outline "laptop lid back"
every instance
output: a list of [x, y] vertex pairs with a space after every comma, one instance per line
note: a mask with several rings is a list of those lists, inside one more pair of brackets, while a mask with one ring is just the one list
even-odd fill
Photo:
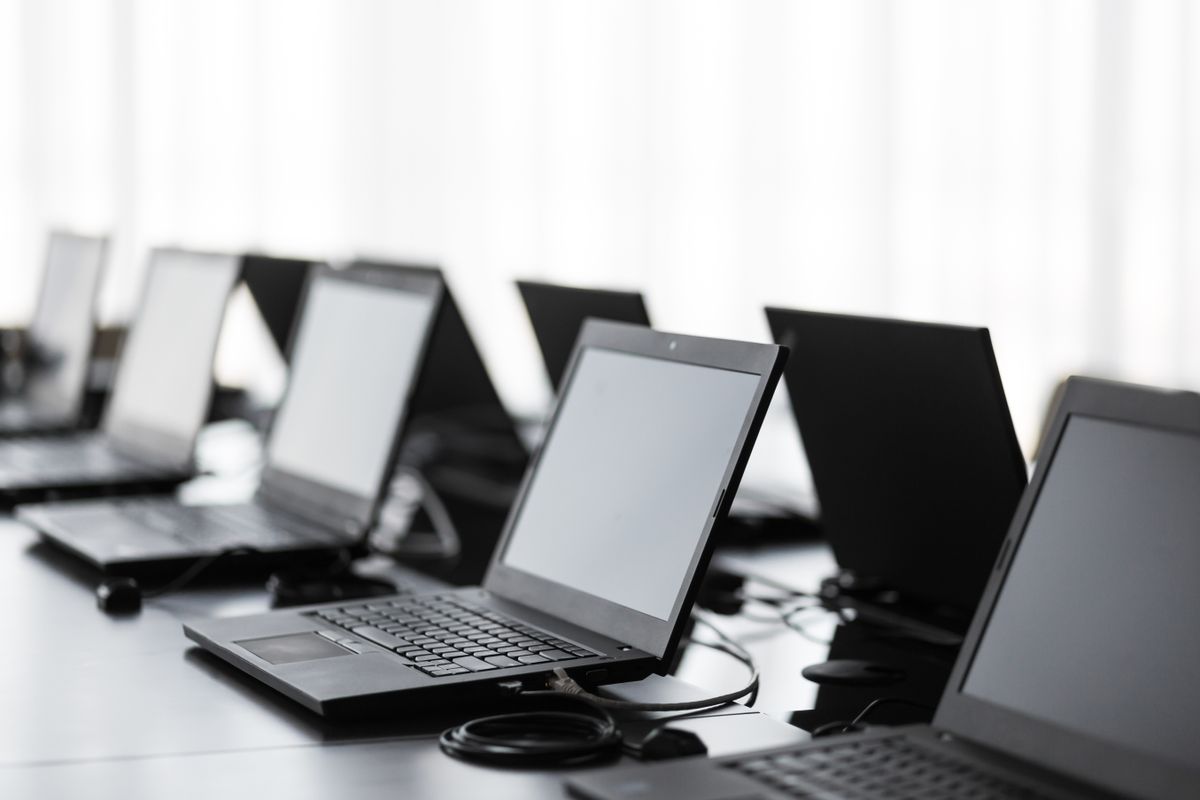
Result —
[[106, 259], [107, 239], [53, 231], [48, 241], [44, 276], [36, 309], [28, 330], [29, 344], [33, 357], [26, 388], [29, 398], [39, 409], [66, 416], [78, 415], [83, 404], [96, 327], [95, 306]]
[[279, 353], [286, 359], [309, 270], [318, 262], [307, 260], [248, 253], [242, 257], [242, 278]]
[[191, 462], [195, 439], [207, 416], [212, 394], [214, 356], [227, 302], [240, 272], [238, 256], [156, 248], [151, 254], [139, 307], [122, 348], [111, 395], [102, 427], [118, 446], [182, 466]]
[[430, 329], [442, 295], [442, 282], [436, 273], [381, 266], [359, 266], [340, 271], [327, 267], [313, 268], [291, 348], [289, 383], [268, 437], [261, 495], [351, 534], [360, 534], [372, 520], [395, 456], [396, 443], [424, 355]]
[[695, 592], [695, 577], [708, 561], [713, 523], [728, 509], [787, 352], [777, 346], [680, 336], [625, 324], [588, 320], [579, 339], [543, 443], [527, 472], [484, 583], [487, 589], [664, 658], [672, 652]]
[[1074, 378], [1070, 380], [1047, 437], [1043, 459], [1021, 501], [989, 583], [938, 710], [935, 725], [1117, 793], [1150, 798], [1200, 797], [1200, 693], [1196, 687], [1196, 666], [1200, 661], [1200, 628], [1194, 612], [1200, 605], [1200, 396]]
[[792, 349], [785, 379], [820, 503], [823, 529], [841, 568], [915, 599], [957, 611], [965, 626], [980, 597], [1003, 536], [1026, 482], [1026, 471], [986, 329], [769, 308], [767, 314], [775, 341]]
[[638, 292], [573, 287], [530, 281], [516, 281], [526, 308], [553, 388], [558, 391], [584, 320], [592, 318], [649, 326], [650, 322], [642, 295]]

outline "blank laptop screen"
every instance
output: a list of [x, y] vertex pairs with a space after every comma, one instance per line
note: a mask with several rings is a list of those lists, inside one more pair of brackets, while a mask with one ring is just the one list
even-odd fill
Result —
[[1128, 748], [1200, 768], [1200, 693], [1194, 690], [1200, 656], [1200, 626], [1194, 612], [1200, 605], [1200, 442], [1199, 436], [1073, 415], [1068, 422], [964, 684], [965, 693], [1058, 726]]
[[392, 443], [416, 369], [435, 302], [433, 296], [323, 276], [316, 278], [309, 291], [293, 350], [289, 387], [272, 429], [268, 454], [272, 467], [362, 497], [374, 497], [383, 481]]
[[56, 234], [50, 240], [45, 276], [37, 309], [30, 325], [29, 336], [45, 366], [30, 373], [29, 389], [31, 397], [42, 407], [64, 412], [73, 410], [82, 397], [90, 358], [94, 323], [93, 304], [102, 269], [105, 245], [102, 239]]
[[502, 561], [506, 566], [594, 595], [662, 620], [669, 618], [709, 517], [713, 512], [726, 471], [759, 384], [760, 376], [588, 347], [582, 352], [527, 490]]
[[240, 267], [238, 257], [232, 256], [159, 250], [152, 256], [140, 309], [122, 350], [106, 426], [128, 424], [161, 432], [191, 442], [207, 415], [213, 377], [213, 359], [228, 297]]

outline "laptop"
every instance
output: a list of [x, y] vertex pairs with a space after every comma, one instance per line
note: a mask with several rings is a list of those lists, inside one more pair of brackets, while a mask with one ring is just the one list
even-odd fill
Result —
[[385, 267], [354, 267], [343, 270], [317, 266], [308, 286], [291, 350], [289, 383], [266, 441], [261, 482], [251, 502], [185, 505], [170, 496], [20, 506], [17, 517], [42, 533], [43, 537], [109, 572], [138, 572], [214, 555], [236, 548], [252, 548], [261, 559], [319, 553], [359, 545], [373, 521], [393, 462], [402, 423], [440, 298], [441, 281], [425, 273]]
[[44, 274], [37, 304], [27, 332], [28, 371], [20, 393], [0, 399], [0, 436], [40, 434], [67, 431], [80, 426], [87, 386], [87, 379], [96, 328], [95, 305], [106, 259], [107, 239], [52, 231], [48, 240]]
[[559, 667], [592, 684], [638, 679], [667, 667], [690, 612], [696, 586], [711, 553], [711, 529], [727, 511], [787, 352], [776, 346], [672, 335], [619, 323], [589, 320], [580, 336], [543, 444], [532, 460], [482, 586], [237, 617], [194, 620], [184, 625], [187, 636], [209, 651], [317, 713], [333, 717], [412, 711], [414, 707], [503, 697], [518, 685], [544, 688], [547, 674]]
[[279, 353], [286, 359], [289, 353], [289, 347], [310, 269], [317, 265], [313, 261], [249, 253], [242, 256], [242, 278]]
[[117, 492], [147, 486], [160, 488], [177, 484], [193, 474], [193, 443], [208, 411], [212, 388], [213, 358], [227, 300], [240, 270], [237, 256], [164, 249], [152, 252], [138, 312], [121, 352], [112, 394], [99, 430], [54, 437], [30, 437], [0, 441], [0, 498], [10, 504], [45, 499], [49, 496]]
[[559, 389], [577, 337], [585, 320], [590, 317], [646, 326], [651, 325], [643, 297], [639, 292], [574, 287], [519, 279], [517, 284], [532, 325], [550, 381], [555, 391]]
[[887, 606], [944, 629], [961, 633], [968, 625], [1026, 482], [1026, 467], [1013, 426], [987, 329], [774, 308], [765, 309], [775, 341], [792, 349], [784, 377], [820, 504], [822, 529], [842, 572], [832, 590], [862, 605], [887, 597]]
[[877, 730], [710, 761], [690, 759], [659, 767], [589, 774], [569, 781], [573, 795], [594, 800], [671, 797], [711, 800], [741, 798], [1132, 797], [1161, 799], [1200, 797], [1200, 695], [1195, 680], [1200, 653], [1200, 628], [1193, 613], [1200, 604], [1200, 539], [1195, 524], [1200, 515], [1200, 396], [1073, 378], [1056, 413], [1045, 455], [1020, 503], [932, 724]]

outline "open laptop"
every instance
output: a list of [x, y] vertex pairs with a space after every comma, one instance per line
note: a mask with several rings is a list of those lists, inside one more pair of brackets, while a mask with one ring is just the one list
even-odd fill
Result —
[[1200, 396], [1075, 378], [1071, 380], [1047, 438], [1049, 444], [1013, 520], [932, 725], [885, 729], [711, 761], [685, 760], [661, 767], [590, 774], [569, 782], [574, 795], [595, 800], [672, 797], [706, 800], [800, 797], [911, 798], [954, 797], [1134, 797], [1159, 799], [1200, 797], [1200, 701], [1195, 666], [1200, 660], [1200, 629], [1194, 614], [1200, 603], [1200, 540], [1195, 523], [1200, 517]]
[[1013, 426], [987, 329], [770, 308], [765, 310], [775, 341], [792, 349], [785, 380], [821, 507], [822, 528], [842, 571], [835, 587], [843, 596], [867, 605], [883, 596], [891, 607], [945, 629], [964, 632], [986, 583], [997, 552], [1026, 482], [1026, 468]]
[[87, 387], [87, 378], [96, 329], [95, 306], [106, 259], [107, 239], [52, 231], [48, 240], [44, 273], [35, 312], [27, 331], [28, 371], [20, 393], [0, 400], [0, 436], [25, 435], [68, 431], [79, 426]]
[[589, 320], [581, 334], [545, 439], [528, 470], [482, 587], [227, 618], [195, 620], [184, 625], [188, 638], [312, 710], [328, 716], [393, 712], [417, 706], [507, 695], [516, 684], [545, 687], [546, 673], [561, 667], [592, 683], [638, 679], [668, 664], [689, 613], [697, 582], [711, 552], [711, 528], [727, 511], [786, 354], [778, 346], [679, 336], [618, 323]]
[[549, 378], [555, 391], [559, 389], [576, 340], [584, 322], [588, 317], [648, 326], [650, 321], [643, 297], [640, 292], [575, 287], [518, 279], [517, 285], [528, 313]]
[[55, 437], [32, 437], [0, 441], [0, 498], [10, 503], [45, 499], [54, 495], [117, 492], [143, 486], [158, 487], [174, 485], [191, 476], [194, 441], [208, 411], [212, 388], [213, 358], [228, 298], [240, 270], [238, 257], [165, 249], [152, 252], [138, 312], [120, 355], [114, 387], [100, 430]]
[[213, 555], [235, 548], [253, 548], [261, 556], [278, 557], [359, 545], [373, 520], [395, 455], [398, 437], [438, 305], [442, 283], [433, 276], [400, 268], [361, 267], [339, 270], [318, 266], [310, 280], [291, 350], [290, 381], [265, 444], [265, 461], [260, 486], [250, 503], [186, 505], [171, 497], [69, 502], [19, 507], [18, 516], [56, 544], [111, 572], [130, 572]]

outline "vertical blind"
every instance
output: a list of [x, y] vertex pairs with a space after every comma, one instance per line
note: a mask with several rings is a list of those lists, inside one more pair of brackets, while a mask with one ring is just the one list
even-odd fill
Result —
[[517, 408], [535, 407], [548, 392], [511, 280], [517, 276], [644, 289], [657, 324], [684, 332], [764, 338], [763, 303], [990, 326], [1020, 437], [1030, 451], [1049, 395], [1058, 378], [1075, 371], [1185, 387], [1200, 385], [1200, 6], [1185, 0], [438, 0], [0, 0], [0, 321], [28, 315], [47, 227], [111, 231], [116, 245], [102, 312], [110, 320], [128, 315], [149, 245], [167, 243], [333, 257], [360, 254], [443, 264], [505, 397]]

